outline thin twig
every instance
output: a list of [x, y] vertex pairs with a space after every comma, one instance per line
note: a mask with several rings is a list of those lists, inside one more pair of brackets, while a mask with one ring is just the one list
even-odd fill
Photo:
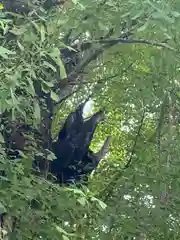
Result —
[[145, 115], [145, 111], [143, 111], [143, 113], [140, 123], [136, 136], [134, 142], [134, 144], [133, 144], [131, 152], [130, 157], [124, 168], [125, 169], [127, 169], [130, 165], [132, 163], [132, 159], [134, 155], [138, 139], [140, 135], [141, 130], [144, 122]]
[[[101, 190], [99, 194], [98, 195], [99, 199], [103, 193], [104, 199], [105, 201], [111, 194], [112, 196], [112, 194], [114, 190], [114, 186], [116, 186], [116, 183], [120, 176], [122, 175], [123, 171], [117, 171], [119, 172], [115, 173], [111, 180], [105, 188]], [[135, 138], [134, 143], [132, 147], [131, 153], [130, 157], [128, 161], [122, 170], [124, 170], [128, 168], [132, 162], [132, 159], [134, 155], [136, 146], [137, 144], [138, 139], [140, 135], [140, 134], [143, 124], [145, 116], [145, 111], [143, 111], [143, 113], [138, 130]], [[105, 197], [104, 194], [106, 190], [107, 194]]]

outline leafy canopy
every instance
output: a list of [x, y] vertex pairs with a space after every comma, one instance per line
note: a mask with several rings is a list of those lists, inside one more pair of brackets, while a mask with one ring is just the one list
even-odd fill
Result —
[[[86, 96], [91, 92], [94, 109], [106, 106], [106, 116], [105, 123], [99, 127], [91, 148], [96, 150], [108, 134], [112, 135], [111, 151], [106, 160], [102, 161], [96, 172], [89, 180], [89, 189], [79, 190], [57, 186], [41, 178], [35, 177], [30, 170], [34, 154], [25, 155], [22, 162], [9, 162], [3, 149], [1, 149], [1, 169], [8, 169], [8, 177], [1, 177], [1, 198], [0, 211], [7, 211], [10, 216], [17, 219], [12, 235], [17, 239], [54, 239], [140, 239], [178, 239], [179, 235], [179, 152], [179, 68], [180, 1], [138, 1], [134, 0], [114, 1], [84, 1], [71, 1], [60, 2], [54, 7], [46, 9], [42, 8], [44, 1], [35, 1], [29, 14], [16, 13], [9, 13], [6, 18], [0, 18], [0, 59], [0, 113], [7, 111], [11, 113], [10, 120], [16, 120], [28, 123], [36, 127], [40, 124], [43, 114], [46, 109], [43, 99], [38, 98], [37, 90], [39, 85], [43, 92], [49, 94], [53, 102], [53, 120], [52, 135], [56, 136], [65, 116]], [[77, 54], [79, 58], [78, 63], [67, 65], [67, 59], [58, 50], [68, 49]], [[8, 9], [7, 3], [3, 1], [3, 6]], [[2, 144], [4, 137], [0, 137]]]

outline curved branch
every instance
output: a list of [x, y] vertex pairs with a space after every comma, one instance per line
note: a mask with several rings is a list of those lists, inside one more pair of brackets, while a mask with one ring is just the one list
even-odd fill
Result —
[[75, 81], [77, 77], [91, 61], [95, 60], [98, 56], [104, 52], [104, 50], [109, 48], [117, 44], [143, 44], [160, 47], [166, 48], [173, 51], [177, 51], [164, 42], [159, 42], [148, 40], [127, 39], [121, 38], [119, 38], [117, 39], [102, 40], [94, 41], [94, 43], [101, 43], [103, 44], [100, 48], [96, 49], [90, 54], [84, 58], [76, 68], [75, 70], [68, 75], [68, 78], [69, 82], [74, 81]]
[[105, 141], [102, 147], [98, 152], [94, 154], [95, 157], [98, 162], [103, 158], [104, 158], [107, 153], [108, 153], [109, 149], [110, 142], [111, 140], [111, 136], [108, 136]]
[[175, 49], [170, 46], [166, 43], [167, 40], [159, 42], [150, 40], [140, 39], [125, 39], [121, 37], [122, 38], [112, 39], [96, 40], [95, 40], [91, 42], [87, 42], [88, 45], [88, 43], [92, 43], [109, 44], [114, 44], [112, 45], [117, 44], [143, 44], [155, 46], [166, 48], [170, 50], [176, 51], [175, 50]]

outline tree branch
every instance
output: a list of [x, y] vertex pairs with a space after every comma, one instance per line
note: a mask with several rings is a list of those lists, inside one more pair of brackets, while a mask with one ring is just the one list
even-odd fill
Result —
[[175, 49], [171, 47], [167, 44], [164, 42], [159, 42], [148, 40], [127, 39], [122, 38], [117, 38], [119, 39], [98, 40], [96, 40], [91, 43], [101, 43], [104, 45], [99, 48], [93, 51], [92, 54], [90, 54], [84, 58], [81, 62], [76, 68], [73, 72], [71, 72], [68, 76], [69, 81], [74, 81], [79, 74], [89, 63], [95, 59], [101, 54], [102, 54], [104, 50], [109, 48], [117, 44], [143, 44], [155, 46], [166, 48], [170, 50], [176, 51], [175, 50]]
[[105, 141], [103, 145], [100, 150], [96, 153], [94, 154], [96, 158], [96, 159], [98, 162], [103, 158], [104, 158], [107, 153], [108, 153], [109, 149], [110, 142], [111, 138], [111, 136], [108, 136]]
[[80, 87], [77, 88], [77, 89], [73, 91], [68, 93], [62, 97], [59, 101], [59, 102], [54, 103], [55, 106], [61, 103], [73, 95], [79, 91]]
[[138, 40], [139, 39], [129, 39], [120, 38], [116, 39], [112, 39], [96, 40], [91, 43], [95, 42], [93, 43], [109, 44], [114, 44], [112, 45], [117, 44], [143, 44], [155, 46], [166, 48], [170, 50], [176, 51], [176, 50], [167, 44], [166, 41], [159, 42], [155, 41], [142, 39]]
[[[116, 42], [108, 42], [96, 49], [92, 49], [92, 53], [82, 59], [82, 60], [79, 65], [77, 65], [76, 69], [71, 72], [68, 76], [68, 79], [70, 82], [75, 80], [76, 78], [89, 63], [94, 60], [101, 54], [103, 53], [105, 49], [109, 49], [108, 48], [117, 44]], [[121, 35], [121, 39], [126, 38], [132, 32], [133, 28], [127, 31], [122, 34]], [[92, 46], [93, 41], [92, 43], [88, 42], [85, 42], [81, 45], [87, 44], [91, 46]], [[97, 43], [101, 41], [106, 41], [102, 39], [103, 40], [98, 40]]]

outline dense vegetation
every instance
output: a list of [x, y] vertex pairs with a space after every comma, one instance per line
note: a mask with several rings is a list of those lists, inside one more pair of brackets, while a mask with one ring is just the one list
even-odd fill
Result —
[[[179, 185], [180, 181], [180, 140], [179, 136], [180, 74], [179, 54], [180, 20], [180, 1], [118, 0], [69, 0], [63, 1], [39, 0], [33, 1], [19, 0], [15, 1], [5, 0], [0, 7], [0, 84], [1, 144], [0, 169], [7, 174], [0, 174], [0, 196], [1, 232], [8, 231], [8, 239], [74, 239], [148, 239], [179, 239], [180, 199]], [[67, 115], [75, 109], [82, 102], [86, 100], [89, 95], [91, 108], [85, 112], [87, 116], [105, 107], [105, 122], [98, 126], [91, 147], [95, 151], [99, 150], [107, 136], [112, 135], [110, 154], [99, 164], [97, 171], [89, 177], [88, 186], [76, 187], [61, 186], [48, 180], [47, 164], [55, 158], [51, 151], [49, 139], [55, 139]], [[11, 160], [7, 153], [5, 146], [14, 133], [19, 140], [23, 133], [26, 139], [20, 152], [22, 160]], [[43, 174], [36, 175], [32, 169], [32, 163], [37, 156], [43, 159]], [[30, 130], [25, 127], [31, 126]], [[13, 138], [10, 142], [17, 140]]]

